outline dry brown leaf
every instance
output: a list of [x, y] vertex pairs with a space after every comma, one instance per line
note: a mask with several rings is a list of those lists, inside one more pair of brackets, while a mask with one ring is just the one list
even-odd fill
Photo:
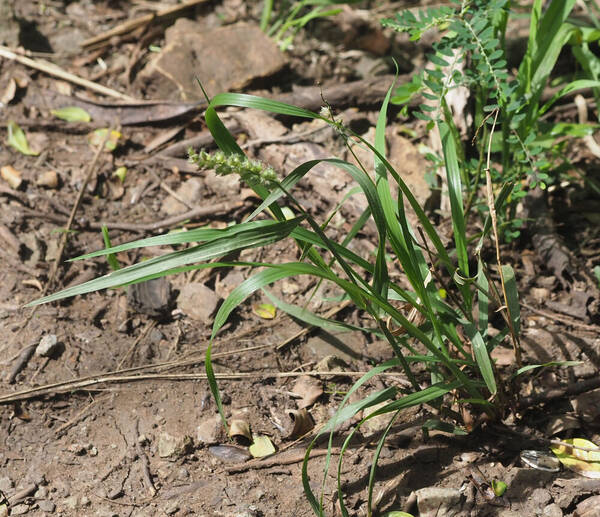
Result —
[[247, 441], [247, 443], [252, 443], [252, 434], [250, 430], [250, 427], [247, 421], [240, 419], [232, 419], [230, 423], [229, 432], [229, 437], [233, 439], [237, 439], [243, 441]]
[[3, 179], [9, 184], [11, 188], [15, 189], [15, 190], [19, 188], [22, 182], [21, 172], [17, 170], [11, 165], [6, 165], [0, 168], [0, 174]]
[[314, 428], [314, 422], [312, 418], [306, 409], [302, 409], [298, 410], [292, 410], [288, 411], [289, 416], [293, 419], [293, 428], [291, 434], [286, 438], [292, 440], [299, 438], [304, 435], [310, 431]]
[[302, 398], [297, 402], [298, 409], [303, 409], [313, 405], [316, 401], [323, 393], [323, 389], [321, 381], [319, 379], [309, 376], [301, 376], [296, 381], [291, 391], [295, 394]]

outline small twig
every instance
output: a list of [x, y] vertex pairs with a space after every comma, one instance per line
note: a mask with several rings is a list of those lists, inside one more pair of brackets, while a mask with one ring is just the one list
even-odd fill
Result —
[[[181, 374], [156, 374], [122, 375], [114, 372], [70, 380], [36, 387], [0, 396], [0, 405], [52, 394], [72, 392], [80, 390], [87, 390], [99, 385], [108, 384], [147, 381], [179, 381], [202, 380], [207, 379], [207, 375], [203, 373]], [[302, 376], [331, 377], [361, 377], [368, 373], [367, 371], [349, 371], [337, 370], [335, 371], [271, 372], [229, 373], [214, 373], [216, 379], [231, 380], [249, 380], [287, 378], [292, 378]], [[408, 386], [409, 382], [397, 373], [383, 372], [378, 375], [393, 378], [398, 382]]]
[[497, 216], [495, 208], [495, 204], [490, 171], [490, 166], [492, 139], [499, 111], [496, 110], [488, 144], [486, 169], [485, 167], [486, 181], [487, 201], [491, 219], [495, 242], [496, 256], [498, 267], [498, 272], [500, 276], [503, 297], [508, 318], [506, 320], [512, 340], [516, 363], [519, 368], [522, 364], [521, 349], [519, 339], [514, 327], [507, 296], [501, 258], [500, 250], [499, 237], [497, 227]]
[[36, 60], [18, 54], [0, 44], [0, 57], [12, 60], [29, 67], [68, 81], [88, 89], [104, 95], [130, 102], [136, 102], [136, 99], [112, 89], [80, 77], [74, 74], [67, 72], [55, 64], [40, 59]]
[[88, 39], [81, 43], [81, 47], [90, 47], [109, 40], [114, 37], [125, 34], [137, 28], [158, 20], [172, 16], [183, 10], [190, 8], [208, 1], [209, 0], [189, 0], [189, 1], [149, 14], [140, 17], [123, 23], [112, 29], [94, 37]]
[[23, 348], [19, 354], [17, 361], [11, 370], [11, 371], [7, 378], [7, 384], [13, 384], [17, 376], [25, 367], [34, 353], [37, 347], [37, 343], [34, 343]]
[[38, 484], [32, 483], [27, 485], [22, 489], [13, 494], [8, 500], [10, 505], [14, 505], [24, 500], [31, 495], [38, 489]]
[[97, 402], [97, 400], [94, 400], [70, 419], [66, 422], [55, 431], [55, 436], [58, 438], [64, 432], [72, 426], [78, 421], [80, 420], [82, 416], [92, 408]]
[[117, 370], [121, 370], [122, 367], [125, 362], [130, 356], [133, 352], [136, 347], [148, 334], [157, 324], [156, 320], [152, 320], [145, 328], [135, 340], [127, 352], [120, 361], [117, 366]]
[[100, 156], [103, 151], [109, 136], [112, 130], [110, 127], [106, 132], [89, 165], [74, 204], [72, 208], [61, 238], [60, 244], [58, 249], [57, 256], [42, 294], [45, 295], [54, 281], [57, 271], [62, 259], [68, 238], [69, 231], [71, 230], [76, 213], [79, 207], [88, 184], [93, 174], [96, 170], [96, 166]]
[[555, 312], [551, 312], [539, 309], [536, 308], [524, 302], [521, 302], [521, 306], [532, 312], [553, 320], [559, 321], [565, 324], [585, 331], [598, 333], [600, 329], [600, 326], [596, 325], [591, 325], [582, 323], [564, 315]]
[[139, 417], [135, 424], [135, 430], [136, 436], [134, 437], [135, 441], [136, 452], [142, 463], [142, 473], [144, 482], [148, 490], [150, 497], [154, 497], [157, 492], [152, 479], [150, 471], [150, 466], [149, 461], [140, 443], [139, 438]]
[[517, 408], [521, 410], [534, 406], [545, 403], [567, 396], [577, 395], [600, 388], [600, 377], [596, 376], [585, 380], [572, 383], [562, 388], [554, 388], [541, 393], [521, 398], [517, 404]]
[[[202, 206], [172, 217], [154, 222], [146, 223], [126, 223], [117, 221], [97, 222], [89, 221], [83, 224], [82, 227], [94, 230], [101, 230], [103, 225], [112, 230], [118, 230], [138, 232], [155, 231], [173, 226], [184, 221], [204, 217], [215, 216], [219, 214], [227, 213], [245, 206], [245, 201], [235, 201], [233, 202], [227, 202], [217, 203], [207, 206]], [[59, 224], [65, 224], [65, 219], [60, 216], [23, 207], [21, 209], [24, 216], [44, 218]]]

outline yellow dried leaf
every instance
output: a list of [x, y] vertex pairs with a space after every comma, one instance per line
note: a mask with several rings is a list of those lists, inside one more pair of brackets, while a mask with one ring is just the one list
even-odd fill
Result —
[[[594, 443], [582, 438], [564, 439], [563, 441], [565, 445], [552, 445], [551, 449], [561, 463], [567, 468], [585, 477], [597, 479], [600, 479], [600, 448]], [[570, 445], [587, 449], [583, 450], [572, 447]]]
[[253, 309], [254, 314], [263, 319], [274, 319], [276, 315], [276, 309], [273, 305], [264, 303], [254, 304]]
[[269, 437], [262, 435], [253, 435], [253, 443], [249, 446], [249, 451], [252, 456], [256, 458], [263, 457], [273, 454], [277, 451], [275, 448]]

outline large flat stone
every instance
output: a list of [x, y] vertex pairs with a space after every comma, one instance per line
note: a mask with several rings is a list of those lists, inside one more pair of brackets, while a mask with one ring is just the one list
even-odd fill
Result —
[[143, 69], [138, 78], [147, 95], [153, 98], [173, 98], [178, 97], [184, 100], [198, 100], [204, 97], [196, 79], [199, 79], [210, 96], [223, 92], [242, 89], [256, 79], [269, 77], [280, 70], [287, 61], [275, 43], [262, 32], [259, 27], [240, 23], [208, 30], [197, 23], [181, 17], [166, 32], [166, 44], [160, 53]]

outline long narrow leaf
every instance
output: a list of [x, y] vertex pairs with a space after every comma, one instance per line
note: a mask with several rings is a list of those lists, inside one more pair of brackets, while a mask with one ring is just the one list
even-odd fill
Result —
[[302, 219], [297, 217], [296, 219], [273, 224], [266, 228], [254, 228], [237, 234], [235, 240], [228, 237], [220, 238], [198, 246], [155, 258], [123, 268], [80, 285], [74, 286], [31, 302], [26, 306], [32, 306], [98, 290], [130, 283], [144, 279], [150, 275], [156, 274], [195, 262], [205, 261], [225, 254], [234, 251], [267, 245], [287, 237]]

